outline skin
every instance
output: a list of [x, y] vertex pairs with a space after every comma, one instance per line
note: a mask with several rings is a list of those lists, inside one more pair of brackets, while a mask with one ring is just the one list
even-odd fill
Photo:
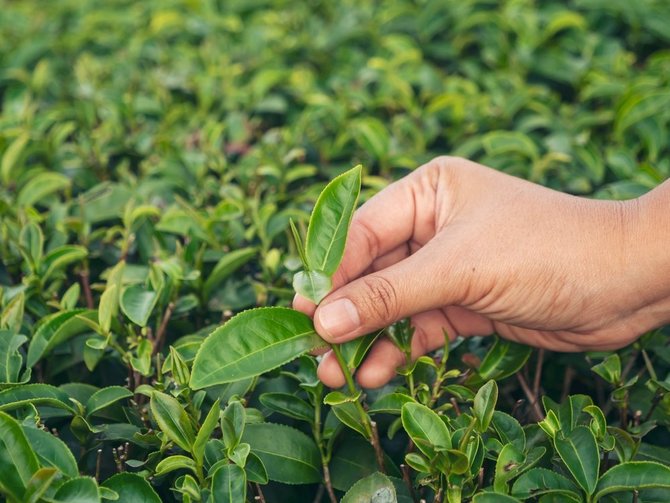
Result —
[[[328, 342], [343, 343], [409, 316], [414, 327], [413, 358], [442, 346], [444, 329], [452, 338], [497, 333], [504, 338], [555, 351], [613, 350], [628, 345], [645, 332], [670, 322], [670, 261], [666, 250], [670, 239], [670, 181], [638, 199], [621, 202], [585, 199], [557, 192], [459, 158], [438, 157], [380, 192], [359, 208], [353, 218], [343, 260], [334, 277], [334, 289], [317, 307], [298, 295], [293, 307], [313, 317], [317, 331]], [[402, 353], [387, 339], [378, 340], [355, 375], [362, 387], [379, 387], [390, 380], [404, 360]], [[340, 387], [345, 381], [333, 354], [326, 352], [318, 370], [319, 377], [327, 386]]]

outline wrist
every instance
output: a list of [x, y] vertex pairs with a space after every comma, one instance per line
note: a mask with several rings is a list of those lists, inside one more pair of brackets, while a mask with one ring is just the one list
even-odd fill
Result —
[[637, 317], [641, 324], [639, 328], [645, 331], [670, 323], [670, 181], [665, 183], [637, 199], [625, 202], [627, 223], [623, 228], [629, 230], [631, 236], [623, 236], [624, 240], [629, 243], [625, 266], [633, 273], [634, 277], [629, 277], [634, 288], [632, 294], [638, 298], [640, 308]]

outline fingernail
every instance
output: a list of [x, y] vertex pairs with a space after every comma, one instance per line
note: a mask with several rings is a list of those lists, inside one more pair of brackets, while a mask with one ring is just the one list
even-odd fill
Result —
[[320, 308], [318, 315], [320, 324], [328, 337], [335, 339], [345, 336], [355, 330], [360, 325], [360, 319], [356, 308], [350, 300], [346, 299], [339, 299]]

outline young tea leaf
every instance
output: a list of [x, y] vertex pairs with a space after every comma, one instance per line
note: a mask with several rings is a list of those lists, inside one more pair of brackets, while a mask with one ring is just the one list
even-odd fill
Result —
[[232, 318], [225, 324], [213, 332], [202, 344], [195, 358], [190, 382], [192, 389], [198, 389], [219, 384], [236, 381], [262, 374], [325, 344], [315, 331], [311, 319], [304, 314], [290, 309], [278, 307], [271, 307], [248, 310]]
[[485, 385], [480, 388], [475, 396], [472, 411], [477, 420], [478, 431], [482, 433], [487, 430], [491, 421], [495, 408], [498, 396], [498, 388], [496, 382], [493, 380], [489, 380]]
[[319, 271], [309, 270], [311, 271], [300, 271], [295, 274], [293, 278], [293, 287], [295, 291], [303, 297], [317, 304], [324, 298], [325, 298], [332, 288], [332, 282], [330, 276]]
[[446, 425], [436, 413], [427, 407], [417, 403], [409, 403], [403, 404], [401, 416], [403, 427], [417, 447], [422, 452], [428, 457], [432, 457], [435, 453], [436, 449], [450, 449], [452, 446], [450, 433]]
[[145, 327], [153, 311], [158, 300], [158, 293], [147, 289], [142, 285], [136, 284], [124, 288], [120, 298], [120, 307], [124, 314], [134, 323], [141, 327]]
[[323, 272], [330, 277], [334, 274], [343, 256], [348, 230], [360, 192], [362, 171], [362, 167], [359, 165], [333, 179], [321, 193], [316, 203], [310, 219], [305, 246], [306, 255], [310, 270]]
[[151, 397], [150, 403], [152, 413], [161, 430], [174, 442], [180, 447], [189, 453], [195, 439], [195, 435], [189, 418], [185, 410], [174, 397], [161, 392], [155, 391]]
[[236, 503], [246, 501], [246, 486], [247, 479], [245, 471], [235, 464], [228, 464], [220, 467], [214, 473], [212, 481], [212, 501], [223, 503]]

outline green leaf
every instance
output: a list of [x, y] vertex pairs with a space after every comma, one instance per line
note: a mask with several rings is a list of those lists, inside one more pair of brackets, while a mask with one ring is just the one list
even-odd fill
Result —
[[301, 355], [324, 345], [323, 340], [316, 334], [311, 319], [306, 315], [290, 309], [278, 307], [251, 309], [237, 315], [212, 333], [203, 343], [198, 351], [193, 366], [191, 380], [191, 388], [196, 389], [239, 380], [262, 374], [292, 360]]
[[409, 403], [414, 403], [415, 401], [411, 396], [403, 393], [390, 393], [383, 395], [370, 406], [368, 410], [369, 414], [378, 413], [400, 414], [404, 404]]
[[600, 363], [592, 367], [591, 370], [600, 376], [607, 382], [614, 385], [618, 384], [621, 378], [621, 363], [618, 354], [614, 353], [606, 358]]
[[333, 179], [321, 193], [312, 212], [308, 228], [305, 247], [306, 256], [311, 270], [322, 272], [330, 277], [334, 274], [343, 256], [348, 230], [356, 205], [360, 191], [362, 167], [359, 165]]
[[211, 501], [218, 503], [237, 503], [246, 501], [246, 484], [247, 480], [245, 471], [237, 465], [232, 464], [224, 465], [217, 469], [213, 476], [212, 485]]
[[43, 495], [55, 480], [58, 474], [58, 470], [54, 468], [40, 468], [32, 477], [28, 483], [22, 501], [26, 503], [36, 503], [40, 502]]
[[60, 439], [48, 432], [34, 427], [22, 426], [22, 429], [26, 437], [38, 459], [41, 466], [55, 467], [68, 477], [72, 478], [79, 476], [79, 470], [75, 458], [67, 445]]
[[397, 499], [394, 485], [387, 476], [379, 472], [377, 472], [362, 479], [355, 483], [342, 499], [340, 503], [396, 503]]
[[357, 402], [359, 399], [362, 393], [360, 390], [353, 396], [347, 393], [335, 390], [336, 391], [329, 392], [323, 399], [323, 403], [329, 405], [338, 405], [349, 402]]
[[123, 312], [132, 322], [141, 327], [145, 327], [155, 307], [158, 300], [158, 293], [146, 289], [143, 285], [135, 284], [124, 288], [120, 298], [120, 307]]
[[118, 301], [117, 284], [112, 284], [107, 286], [101, 297], [98, 312], [98, 316], [99, 324], [105, 334], [109, 333], [113, 316], [115, 315], [118, 309]]
[[176, 399], [171, 396], [161, 392], [155, 391], [151, 397], [150, 403], [153, 416], [162, 431], [174, 442], [180, 447], [186, 451], [190, 452], [195, 439], [194, 431], [189, 418], [186, 412]]
[[390, 136], [384, 124], [377, 117], [364, 117], [351, 122], [349, 127], [354, 140], [364, 149], [373, 156], [378, 159], [382, 159], [388, 156], [390, 147]]
[[239, 401], [231, 401], [226, 407], [222, 413], [221, 422], [224, 443], [227, 449], [231, 450], [238, 445], [242, 437], [245, 428], [246, 416], [246, 411]]
[[161, 503], [161, 500], [149, 483], [139, 475], [132, 473], [119, 473], [107, 479], [102, 486], [115, 491], [119, 496], [118, 501], [121, 503]]
[[599, 471], [600, 461], [600, 457], [595, 437], [589, 428], [582, 426], [578, 426], [565, 438], [555, 437], [554, 442], [555, 448], [561, 458], [570, 472], [581, 487], [590, 495], [595, 491]]
[[[377, 472], [379, 468], [377, 464], [376, 455], [374, 449], [369, 442], [358, 436], [344, 436], [343, 441], [338, 441], [332, 456], [330, 464], [331, 480], [334, 488], [340, 491], [347, 491], [360, 479]], [[400, 472], [393, 461], [385, 454], [385, 465], [389, 476], [401, 477]]]
[[218, 424], [221, 413], [220, 404], [220, 400], [216, 400], [209, 411], [198, 432], [194, 441], [192, 451], [195, 460], [200, 466], [203, 462], [206, 444]]
[[511, 494], [517, 498], [526, 499], [532, 497], [538, 497], [544, 494], [552, 493], [574, 495], [579, 501], [579, 488], [571, 481], [565, 477], [554, 471], [543, 468], [533, 468], [520, 476], [514, 483], [512, 489]]
[[479, 389], [475, 396], [472, 411], [473, 414], [477, 420], [477, 425], [479, 433], [483, 433], [488, 429], [490, 422], [491, 422], [498, 396], [498, 388], [495, 380], [491, 380]]
[[508, 414], [500, 411], [494, 411], [492, 419], [492, 425], [498, 436], [503, 444], [512, 443], [517, 447], [517, 449], [523, 452], [526, 446], [526, 436], [523, 429], [517, 420]]
[[357, 408], [353, 402], [347, 401], [332, 406], [331, 409], [332, 413], [336, 416], [339, 421], [353, 430], [361, 434], [364, 438], [368, 439], [368, 433]]
[[119, 386], [108, 386], [110, 387], [103, 388], [95, 392], [88, 400], [86, 404], [87, 417], [88, 417], [116, 402], [133, 396], [132, 392], [126, 388]]
[[5, 384], [18, 383], [23, 360], [19, 348], [28, 340], [26, 336], [20, 335], [8, 330], [0, 330], [0, 385]]
[[293, 277], [293, 281], [292, 285], [295, 291], [300, 295], [316, 304], [320, 303], [321, 300], [326, 297], [332, 288], [331, 276], [319, 271], [311, 270], [309, 271], [298, 271]]
[[607, 424], [606, 419], [602, 410], [598, 406], [594, 405], [588, 405], [583, 410], [593, 417], [590, 427], [595, 436], [597, 441], [599, 442], [603, 440], [607, 434]]
[[401, 415], [403, 427], [417, 447], [423, 453], [430, 458], [435, 454], [436, 450], [441, 449], [446, 450], [452, 448], [451, 438], [449, 431], [446, 425], [436, 413], [427, 407], [417, 403], [408, 403], [403, 406]]
[[19, 242], [23, 252], [26, 253], [29, 259], [29, 263], [38, 268], [42, 259], [44, 240], [44, 236], [40, 227], [35, 222], [30, 222], [21, 229], [19, 237]]
[[515, 131], [493, 131], [486, 134], [482, 139], [482, 143], [488, 155], [493, 156], [502, 156], [508, 154], [517, 154], [531, 160], [537, 160], [539, 157], [539, 152], [537, 147], [530, 137], [521, 132]]
[[670, 489], [670, 467], [655, 462], [647, 461], [630, 461], [614, 466], [602, 475], [597, 485], [594, 501], [598, 501], [603, 496], [616, 492], [637, 490], [651, 488], [661, 488]]
[[100, 497], [97, 485], [94, 479], [89, 477], [79, 477], [68, 480], [60, 487], [54, 496], [54, 500], [63, 503], [100, 503]]
[[21, 501], [28, 483], [34, 474], [39, 468], [38, 460], [18, 422], [4, 412], [0, 412], [0, 493], [4, 492], [16, 500]]
[[667, 110], [670, 106], [670, 92], [666, 90], [662, 90], [641, 94], [636, 93], [629, 96], [621, 105], [617, 111], [615, 122], [615, 134], [621, 138], [625, 130], [633, 126], [650, 117], [657, 115], [660, 110]]
[[70, 179], [64, 175], [56, 172], [43, 172], [31, 178], [20, 190], [17, 197], [17, 204], [20, 206], [31, 206], [38, 202], [42, 202], [47, 197], [52, 194], [70, 187], [71, 183]]
[[67, 394], [61, 390], [53, 386], [44, 384], [27, 384], [20, 386], [10, 388], [0, 392], [0, 410], [11, 410], [26, 406], [27, 404], [40, 405], [44, 405], [65, 410], [72, 414], [77, 413], [71, 405]]
[[494, 493], [483, 492], [476, 494], [472, 500], [472, 503], [520, 503], [521, 500], [511, 496], [504, 494], [498, 493]]
[[495, 492], [508, 493], [508, 488], [507, 484], [516, 473], [514, 469], [520, 465], [525, 461], [525, 457], [522, 452], [513, 444], [510, 443], [503, 446], [497, 458], [495, 470], [494, 486]]
[[24, 131], [8, 145], [2, 157], [2, 161], [0, 163], [0, 174], [2, 178], [3, 185], [9, 186], [12, 181], [16, 179], [13, 173], [19, 162], [21, 156], [27, 145], [30, 138], [29, 132]]
[[250, 445], [253, 453], [259, 457], [266, 468], [269, 479], [288, 484], [306, 484], [319, 482], [321, 478], [321, 459], [316, 445], [312, 439], [298, 430], [282, 425], [267, 423], [260, 424], [248, 424], [241, 439]]
[[20, 333], [23, 322], [23, 318], [25, 313], [25, 293], [22, 291], [12, 298], [2, 311], [0, 318], [0, 327], [7, 329], [15, 333]]
[[75, 309], [81, 293], [81, 288], [79, 283], [73, 283], [67, 290], [63, 295], [60, 301], [61, 308], [67, 311]]
[[369, 350], [381, 333], [382, 332], [376, 332], [351, 340], [340, 345], [340, 350], [348, 368], [352, 371], [358, 367], [361, 363]]
[[312, 423], [314, 422], [314, 407], [304, 400], [292, 394], [280, 392], [272, 392], [270, 393], [264, 393], [260, 395], [259, 399], [262, 404], [267, 407], [286, 416]]
[[82, 260], [88, 256], [88, 250], [82, 246], [74, 245], [64, 245], [51, 251], [44, 257], [43, 264], [44, 272], [42, 275], [42, 280], [45, 281], [53, 275], [57, 271], [63, 269], [68, 265]]
[[244, 468], [249, 481], [264, 485], [268, 483], [268, 476], [266, 468], [260, 458], [252, 452], [250, 452], [247, 458]]
[[477, 370], [478, 377], [484, 380], [492, 379], [497, 381], [512, 375], [522, 367], [529, 357], [532, 352], [531, 347], [498, 338], [497, 337], [494, 343], [485, 356], [480, 366]]
[[26, 367], [32, 367], [42, 358], [47, 355], [57, 346], [79, 334], [89, 330], [88, 325], [80, 318], [91, 319], [95, 319], [95, 311], [86, 309], [74, 309], [74, 310], [58, 312], [48, 316], [43, 319], [31, 340], [28, 350], [26, 361]]
[[220, 286], [222, 282], [237, 270], [257, 255], [257, 248], [243, 248], [229, 252], [221, 258], [207, 278], [203, 286], [203, 296], [206, 300], [210, 297], [214, 289]]
[[247, 458], [250, 453], [250, 445], [241, 441], [229, 454], [229, 459], [234, 463], [242, 468], [244, 468]]
[[429, 474], [433, 472], [433, 467], [428, 459], [424, 456], [417, 453], [411, 452], [405, 455], [405, 460], [406, 464], [416, 471]]
[[184, 469], [192, 471], [193, 473], [197, 473], [196, 462], [192, 459], [183, 455], [172, 455], [160, 461], [156, 467], [155, 470], [157, 476], [161, 476], [173, 471]]
[[151, 342], [147, 339], [141, 339], [138, 344], [135, 350], [137, 356], [130, 357], [130, 363], [134, 370], [135, 370], [144, 376], [149, 376], [152, 374], [151, 369], [153, 346]]

